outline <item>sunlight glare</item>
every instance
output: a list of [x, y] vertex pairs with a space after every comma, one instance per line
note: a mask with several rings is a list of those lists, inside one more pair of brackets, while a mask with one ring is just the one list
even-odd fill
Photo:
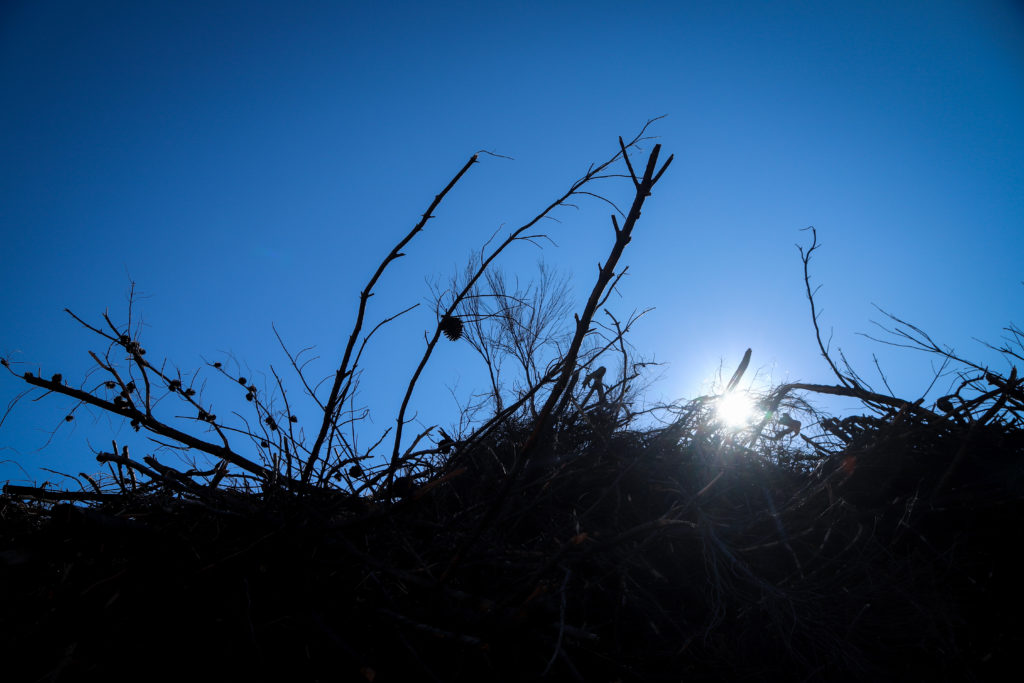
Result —
[[755, 405], [750, 395], [745, 392], [738, 391], [724, 394], [719, 398], [716, 412], [719, 420], [726, 426], [732, 428], [740, 428], [748, 425], [754, 417]]

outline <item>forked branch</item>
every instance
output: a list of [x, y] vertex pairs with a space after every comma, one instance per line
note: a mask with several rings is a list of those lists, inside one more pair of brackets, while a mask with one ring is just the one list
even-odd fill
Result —
[[302, 472], [302, 482], [307, 483], [326, 439], [336, 421], [336, 414], [346, 398], [342, 390], [346, 377], [354, 371], [349, 365], [353, 351], [364, 322], [367, 302], [373, 294], [372, 290], [389, 264], [404, 255], [401, 251], [423, 228], [443, 199], [479, 158], [475, 153], [447, 185], [434, 199], [417, 224], [392, 250], [379, 265], [376, 271], [360, 294], [360, 303], [355, 323], [344, 352], [341, 364], [336, 372], [330, 394], [325, 406], [322, 422], [318, 434]]
[[[466, 297], [472, 292], [478, 281], [502, 252], [514, 242], [534, 237], [527, 232], [558, 207], [567, 205], [570, 199], [579, 194], [584, 187], [595, 180], [609, 177], [604, 173], [621, 157], [621, 150], [602, 164], [590, 167], [585, 175], [574, 183], [566, 192], [528, 222], [515, 230], [486, 257], [482, 257], [480, 265], [442, 315], [442, 319], [453, 314]], [[396, 472], [402, 464], [401, 455], [401, 440], [407, 411], [415, 386], [427, 363], [442, 333], [440, 320], [410, 381], [396, 420], [396, 430], [391, 460], [385, 480], [385, 487], [390, 486]], [[655, 177], [649, 163], [648, 173], [644, 177], [651, 187], [645, 186], [647, 194], [663, 171], [664, 166]], [[633, 147], [640, 141], [652, 121], [649, 121], [637, 135], [625, 148]], [[656, 161], [661, 145], [656, 145], [651, 157]], [[601, 286], [603, 290], [613, 271], [609, 271]], [[631, 219], [627, 217], [629, 228], [639, 215], [637, 208], [637, 215]], [[627, 232], [622, 247], [630, 240]], [[614, 261], [610, 260], [610, 266], [614, 268]]]
[[673, 160], [672, 154], [659, 169], [657, 164], [662, 145], [656, 144], [649, 155], [643, 176], [635, 184], [635, 196], [628, 214], [621, 228], [613, 214], [612, 218], [615, 240], [608, 258], [599, 269], [599, 275], [581, 315], [576, 317], [576, 330], [569, 347], [558, 366], [558, 375], [534, 424], [532, 431], [523, 446], [521, 454], [509, 472], [499, 492], [472, 532], [459, 547], [445, 572], [445, 576], [460, 563], [463, 556], [476, 542], [485, 528], [496, 518], [513, 486], [529, 461], [533, 451], [548, 433], [552, 414], [576, 370], [577, 360], [584, 340], [590, 331], [591, 322], [604, 297], [605, 291], [615, 275], [615, 269], [638, 221], [646, 198], [651, 195], [653, 188]]

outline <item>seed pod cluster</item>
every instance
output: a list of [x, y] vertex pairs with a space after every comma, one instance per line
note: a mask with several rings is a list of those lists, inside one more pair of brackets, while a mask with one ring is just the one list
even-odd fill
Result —
[[461, 338], [464, 328], [463, 322], [459, 317], [450, 315], [444, 315], [441, 319], [439, 326], [443, 334], [451, 341], [456, 341]]

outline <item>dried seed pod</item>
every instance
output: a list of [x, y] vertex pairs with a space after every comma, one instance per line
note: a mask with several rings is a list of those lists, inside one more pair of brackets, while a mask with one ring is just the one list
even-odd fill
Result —
[[243, 386], [247, 384], [247, 379], [244, 377], [239, 377], [237, 380], [239, 384], [243, 385]]
[[62, 379], [62, 375], [59, 373], [55, 373], [51, 378], [51, 382], [56, 383], [61, 383]]
[[455, 341], [462, 337], [464, 326], [463, 322], [459, 317], [450, 315], [444, 315], [441, 319], [439, 326], [442, 332], [450, 341]]

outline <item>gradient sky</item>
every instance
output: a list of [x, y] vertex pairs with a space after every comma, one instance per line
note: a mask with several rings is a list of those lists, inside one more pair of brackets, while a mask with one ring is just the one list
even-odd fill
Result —
[[[667, 115], [650, 129], [676, 161], [651, 198], [623, 259], [630, 271], [611, 303], [618, 314], [654, 306], [631, 338], [639, 352], [664, 363], [652, 398], [690, 398], [708, 390], [721, 363], [728, 377], [749, 345], [759, 377], [772, 381], [833, 382], [816, 349], [796, 247], [816, 225], [823, 246], [812, 265], [824, 329], [865, 376], [875, 380], [874, 353], [901, 398], [918, 398], [931, 380], [931, 357], [883, 347], [860, 336], [882, 318], [873, 304], [910, 320], [963, 354], [1005, 371], [1006, 365], [973, 338], [997, 342], [1005, 325], [1024, 322], [1024, 5], [1006, 1], [842, 2], [158, 2], [7, 0], [0, 8], [0, 352], [22, 371], [60, 372], [77, 386], [91, 364], [85, 350], [103, 348], [61, 311], [66, 306], [92, 322], [106, 309], [123, 322], [129, 282], [136, 281], [147, 349], [186, 371], [233, 354], [255, 378], [271, 364], [289, 378], [271, 323], [292, 347], [316, 346], [315, 377], [331, 372], [351, 328], [359, 291], [380, 260], [472, 153], [486, 149], [516, 160], [483, 156], [382, 281], [369, 309], [370, 325], [416, 302], [425, 304], [384, 330], [364, 361], [364, 403], [375, 411], [363, 441], [391, 425], [433, 319], [427, 278], [446, 278], [494, 232], [519, 226], [652, 117]], [[36, 467], [95, 472], [92, 449], [132, 440], [132, 430], [81, 416], [40, 450], [71, 404], [61, 397], [19, 404], [0, 429], [0, 459], [20, 462], [0, 464], [0, 481], [60, 480]], [[509, 272], [529, 279], [539, 258], [573, 276], [578, 311], [613, 240], [606, 205], [585, 202], [544, 226], [558, 248], [518, 245], [501, 264]], [[414, 397], [421, 424], [448, 424], [458, 418], [447, 385], [463, 396], [480, 381], [480, 361], [464, 343], [443, 347]], [[0, 374], [1, 409], [25, 387], [16, 378]], [[213, 405], [221, 415], [246, 404], [234, 393]], [[227, 390], [211, 378], [211, 398]]]

